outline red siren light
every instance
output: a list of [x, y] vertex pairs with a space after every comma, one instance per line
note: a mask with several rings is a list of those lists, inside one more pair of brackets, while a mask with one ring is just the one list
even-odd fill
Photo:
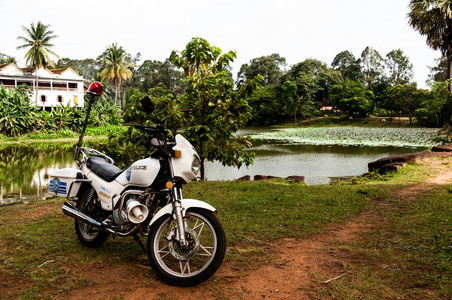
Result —
[[100, 96], [102, 94], [103, 90], [103, 85], [99, 82], [96, 81], [91, 83], [87, 91], [87, 93], [88, 93], [94, 96]]

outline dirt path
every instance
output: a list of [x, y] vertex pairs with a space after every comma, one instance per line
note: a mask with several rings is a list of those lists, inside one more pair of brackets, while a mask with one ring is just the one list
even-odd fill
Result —
[[[321, 293], [327, 285], [343, 276], [350, 276], [345, 270], [344, 264], [348, 260], [353, 261], [352, 257], [344, 257], [344, 253], [340, 253], [340, 247], [359, 240], [360, 234], [374, 230], [377, 223], [382, 222], [379, 217], [368, 213], [364, 213], [345, 225], [331, 224], [327, 234], [313, 236], [304, 240], [288, 239], [282, 239], [275, 243], [268, 243], [261, 245], [263, 251], [276, 254], [270, 261], [262, 262], [259, 267], [245, 272], [235, 266], [233, 261], [225, 261], [216, 275], [215, 280], [210, 280], [196, 287], [188, 288], [180, 288], [165, 285], [155, 278], [151, 268], [144, 264], [140, 265], [131, 262], [128, 267], [113, 267], [99, 265], [96, 269], [81, 266], [77, 271], [69, 270], [67, 272], [76, 272], [81, 281], [95, 282], [79, 290], [70, 290], [67, 298], [74, 299], [110, 299], [114, 298], [135, 299], [290, 299], [326, 299]], [[400, 191], [397, 196], [404, 201], [414, 200], [422, 193], [428, 192], [436, 185], [442, 185], [450, 183], [452, 178], [452, 169], [438, 161], [431, 161], [438, 168], [439, 173], [425, 181]], [[228, 249], [229, 252], [245, 252], [250, 250], [251, 245], [244, 243]]]

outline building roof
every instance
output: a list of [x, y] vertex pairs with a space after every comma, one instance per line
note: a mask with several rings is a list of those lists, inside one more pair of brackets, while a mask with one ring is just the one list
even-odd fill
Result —
[[21, 68], [17, 67], [17, 65], [13, 63], [7, 64], [0, 64], [0, 75], [5, 76], [30, 76], [30, 74], [36, 74], [37, 71], [39, 77], [48, 78], [53, 78], [75, 80], [83, 80], [83, 77], [81, 76], [70, 67], [61, 68], [55, 69], [46, 69], [42, 67], [37, 69], [34, 67], [27, 67]]
[[28, 73], [32, 73], [36, 70], [35, 69], [34, 67], [27, 67], [23, 68], [20, 68], [23, 72]]
[[55, 74], [61, 75], [63, 73], [69, 70], [70, 70], [76, 74], [78, 76], [80, 75], [70, 67], [66, 67], [64, 68], [54, 69], [48, 70], [51, 72]]
[[0, 70], [1, 70], [12, 64], [15, 65], [12, 61], [11, 63], [4, 64], [0, 64]]

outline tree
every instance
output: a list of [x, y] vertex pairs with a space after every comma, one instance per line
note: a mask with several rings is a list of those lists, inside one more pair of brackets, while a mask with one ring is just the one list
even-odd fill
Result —
[[452, 123], [452, 94], [449, 90], [450, 83], [450, 79], [444, 82], [435, 82], [431, 84], [431, 90], [427, 97], [424, 96], [424, 100], [421, 107], [415, 111], [415, 115], [417, 119], [427, 126], [436, 127], [450, 126]]
[[409, 60], [409, 58], [403, 54], [403, 51], [399, 49], [393, 50], [386, 55], [385, 63], [388, 68], [389, 72], [389, 77], [390, 83], [394, 86], [400, 84], [406, 84], [412, 79], [413, 75], [413, 66]]
[[360, 82], [356, 81], [347, 80], [344, 81], [332, 87], [332, 98], [336, 107], [342, 111], [348, 114], [352, 117], [364, 117], [373, 110], [373, 101], [374, 97], [372, 92], [366, 89], [364, 85]]
[[293, 115], [294, 119], [294, 123], [296, 126], [297, 122], [297, 113], [300, 109], [302, 104], [297, 94], [297, 83], [292, 81], [287, 80], [283, 83], [281, 87], [282, 91], [282, 96], [287, 107], [287, 109], [291, 111]]
[[329, 92], [332, 86], [342, 81], [341, 72], [328, 68], [326, 64], [316, 59], [306, 59], [306, 60], [293, 66], [282, 78], [283, 83], [288, 80], [297, 83], [297, 95], [304, 101], [314, 101], [315, 103], [319, 103], [323, 101], [328, 102]]
[[421, 90], [418, 90], [416, 84], [414, 83], [412, 84], [398, 84], [390, 88], [388, 92], [388, 97], [394, 104], [395, 109], [403, 114], [408, 114], [409, 118], [409, 123], [411, 126], [412, 122], [413, 114], [420, 105], [422, 101], [425, 96], [425, 91]]
[[182, 82], [184, 77], [182, 72], [176, 69], [176, 68], [167, 58], [164, 62], [153, 60], [145, 60], [137, 69], [134, 74], [134, 86], [145, 92], [152, 88], [158, 87], [160, 83], [164, 84], [169, 91], [177, 93], [181, 93], [183, 89], [183, 84]]
[[126, 60], [126, 56], [128, 55], [122, 47], [122, 46], [117, 47], [117, 43], [114, 43], [106, 49], [106, 54], [102, 60], [105, 66], [101, 72], [100, 75], [103, 79], [113, 83], [115, 88], [115, 104], [117, 105], [120, 92], [120, 86], [123, 80], [128, 79], [132, 77], [132, 72], [129, 68], [135, 67], [134, 65]]
[[363, 76], [361, 72], [361, 67], [359, 63], [359, 60], [355, 58], [355, 57], [351, 52], [347, 51], [343, 51], [336, 55], [331, 65], [333, 69], [341, 72], [343, 79], [348, 79], [356, 81], [362, 80]]
[[247, 165], [253, 163], [254, 153], [242, 151], [252, 145], [247, 137], [234, 136], [235, 132], [246, 125], [251, 116], [251, 109], [246, 100], [257, 88], [260, 77], [247, 81], [239, 90], [234, 89], [234, 84], [229, 78], [227, 67], [236, 58], [236, 51], [230, 51], [223, 54], [220, 48], [211, 45], [203, 38], [193, 38], [182, 52], [175, 51], [171, 52], [170, 61], [176, 66], [183, 69], [187, 77], [185, 81], [188, 87], [186, 92], [180, 97], [181, 103], [181, 108], [187, 112], [184, 120], [185, 136], [192, 142], [201, 158], [201, 178], [205, 180], [204, 163], [206, 159], [210, 161], [219, 160], [225, 165], [239, 167], [243, 164]]
[[0, 53], [0, 64], [6, 64], [13, 63], [17, 63], [16, 59], [14, 57]]
[[447, 80], [447, 58], [443, 56], [440, 57], [435, 59], [436, 66], [430, 67], [429, 66], [430, 72], [428, 76], [429, 77], [428, 81], [435, 82], [443, 82]]
[[71, 68], [80, 75], [86, 80], [92, 81], [96, 76], [99, 72], [101, 66], [95, 60], [91, 58], [83, 59], [79, 60], [79, 59], [62, 58], [56, 63], [56, 68], [62, 68], [69, 67]]
[[[436, 50], [440, 50], [443, 56], [445, 56], [447, 60], [447, 72], [446, 79], [452, 78], [452, 0], [411, 0], [409, 5], [410, 11], [408, 15], [409, 19], [409, 24], [422, 35], [426, 36], [427, 45]], [[450, 81], [449, 91], [452, 91], [452, 84]]]
[[247, 100], [248, 103], [252, 109], [251, 114], [252, 116], [250, 121], [254, 124], [259, 125], [271, 125], [276, 123], [278, 118], [283, 112], [284, 102], [281, 101], [281, 97], [280, 86], [273, 84], [264, 86], [251, 95]]
[[275, 53], [271, 55], [252, 59], [249, 64], [243, 64], [241, 67], [237, 77], [237, 85], [238, 87], [245, 83], [247, 79], [248, 80], [252, 80], [256, 76], [260, 74], [264, 79], [264, 85], [277, 84], [282, 73], [281, 67], [286, 66], [286, 59]]
[[383, 59], [379, 53], [374, 49], [368, 46], [362, 53], [360, 61], [361, 67], [362, 72], [364, 77], [364, 81], [368, 89], [372, 89], [373, 86], [382, 81], [383, 71], [384, 73], [383, 64]]
[[49, 30], [50, 25], [45, 25], [38, 21], [36, 27], [32, 21], [30, 28], [26, 28], [25, 26], [22, 26], [22, 29], [26, 32], [27, 36], [19, 36], [17, 39], [24, 42], [24, 44], [17, 47], [17, 49], [29, 48], [25, 56], [26, 62], [27, 65], [32, 67], [35, 69], [36, 77], [36, 101], [37, 103], [38, 91], [38, 79], [37, 70], [42, 67], [47, 68], [50, 64], [50, 66], [54, 66], [54, 64], [50, 58], [49, 53], [57, 57], [59, 56], [49, 49], [54, 46], [51, 41], [59, 36], [53, 35], [53, 30]]

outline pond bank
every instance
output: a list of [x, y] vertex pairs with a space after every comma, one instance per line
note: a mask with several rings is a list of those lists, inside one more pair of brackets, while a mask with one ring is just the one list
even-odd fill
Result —
[[452, 156], [452, 144], [450, 145], [446, 145], [433, 147], [431, 151], [394, 156], [382, 158], [368, 164], [369, 173], [375, 171], [381, 174], [384, 174], [388, 172], [395, 171], [411, 163], [420, 163], [422, 160], [437, 157], [447, 158]]

